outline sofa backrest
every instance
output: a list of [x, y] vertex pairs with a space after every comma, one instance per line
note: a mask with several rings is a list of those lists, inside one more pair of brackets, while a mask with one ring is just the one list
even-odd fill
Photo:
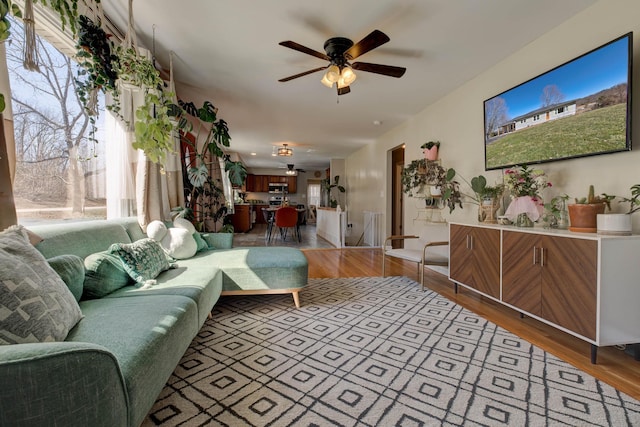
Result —
[[84, 258], [93, 253], [107, 250], [112, 243], [129, 243], [133, 241], [122, 220], [93, 220], [68, 223], [27, 226], [27, 228], [45, 240], [35, 246], [47, 259], [58, 255], [71, 254]]

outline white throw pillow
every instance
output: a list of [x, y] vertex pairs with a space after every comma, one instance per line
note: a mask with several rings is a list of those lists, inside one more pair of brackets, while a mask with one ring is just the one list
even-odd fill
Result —
[[0, 233], [0, 344], [12, 344], [63, 341], [71, 330], [82, 317], [82, 313], [72, 293], [41, 253], [36, 250], [31, 244], [26, 230], [20, 226], [13, 226]]

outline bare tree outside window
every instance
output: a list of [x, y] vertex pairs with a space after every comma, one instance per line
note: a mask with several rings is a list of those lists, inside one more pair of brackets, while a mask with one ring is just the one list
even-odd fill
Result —
[[[24, 223], [23, 219], [30, 217], [53, 219], [88, 216], [104, 217], [104, 155], [99, 155], [103, 151], [100, 143], [96, 144], [89, 138], [90, 118], [84, 110], [75, 92], [75, 78], [78, 66], [72, 59], [61, 53], [42, 38], [36, 37], [40, 72], [27, 71], [23, 68], [22, 59], [24, 36], [21, 22], [14, 20], [11, 41], [7, 45], [7, 61], [11, 83], [16, 147], [16, 176], [14, 191], [19, 219]], [[104, 112], [104, 103], [99, 106]]]
[[485, 134], [487, 136], [487, 140], [492, 137], [498, 132], [498, 128], [506, 123], [508, 119], [508, 109], [505, 100], [500, 97], [492, 99], [486, 103], [485, 108], [486, 125]]
[[565, 98], [565, 96], [561, 91], [557, 85], [548, 85], [543, 88], [542, 93], [540, 99], [542, 107], [546, 107], [554, 105], [563, 102]]

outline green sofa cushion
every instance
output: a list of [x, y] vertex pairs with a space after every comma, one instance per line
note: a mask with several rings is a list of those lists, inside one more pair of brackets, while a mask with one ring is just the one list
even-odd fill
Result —
[[61, 278], [67, 286], [73, 295], [76, 301], [80, 301], [83, 291], [83, 285], [85, 277], [85, 269], [83, 261], [81, 258], [75, 255], [60, 255], [46, 260], [52, 268]]
[[138, 288], [130, 286], [122, 288], [108, 295], [107, 298], [130, 297], [153, 295], [179, 295], [187, 297], [193, 300], [198, 304], [199, 312], [199, 323], [203, 324], [220, 295], [222, 288], [222, 273], [213, 263], [216, 253], [209, 251], [196, 254], [193, 258], [177, 261], [175, 268], [166, 271], [157, 276], [155, 285], [148, 288]]
[[31, 231], [37, 233], [44, 240], [35, 246], [47, 259], [58, 255], [71, 254], [84, 258], [93, 253], [106, 250], [114, 243], [130, 243], [131, 239], [123, 226], [114, 222], [104, 221], [82, 221], [75, 223], [48, 224], [30, 227]]
[[68, 334], [67, 341], [93, 343], [107, 348], [116, 357], [125, 380], [131, 414], [128, 426], [139, 426], [142, 422], [193, 339], [200, 327], [197, 318], [197, 306], [191, 299], [175, 295], [153, 295], [142, 298], [107, 298], [83, 301], [79, 304], [86, 317]]
[[302, 288], [307, 285], [308, 273], [308, 262], [304, 254], [299, 249], [283, 247], [238, 247], [227, 250], [218, 250], [213, 253], [213, 263], [223, 271], [223, 291]]
[[135, 283], [125, 268], [123, 263], [118, 255], [103, 251], [88, 256], [84, 261], [84, 266], [86, 270], [84, 282], [84, 288], [83, 299], [88, 299], [101, 298], [125, 286]]

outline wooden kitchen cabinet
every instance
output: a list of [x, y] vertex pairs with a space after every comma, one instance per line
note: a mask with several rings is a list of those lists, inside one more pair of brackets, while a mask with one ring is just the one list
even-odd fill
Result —
[[252, 220], [253, 206], [249, 204], [236, 204], [234, 207], [235, 212], [231, 215], [231, 219], [235, 234], [236, 233], [242, 233], [250, 231], [252, 227]]
[[480, 292], [496, 298], [500, 298], [500, 231], [490, 229], [457, 225], [451, 225], [450, 230], [450, 275], [451, 279], [470, 287]]
[[256, 192], [256, 176], [252, 174], [247, 174], [246, 180], [245, 183], [246, 192]]
[[596, 329], [597, 241], [505, 231], [503, 238], [503, 301], [534, 315], [536, 315], [588, 338], [595, 339]]

